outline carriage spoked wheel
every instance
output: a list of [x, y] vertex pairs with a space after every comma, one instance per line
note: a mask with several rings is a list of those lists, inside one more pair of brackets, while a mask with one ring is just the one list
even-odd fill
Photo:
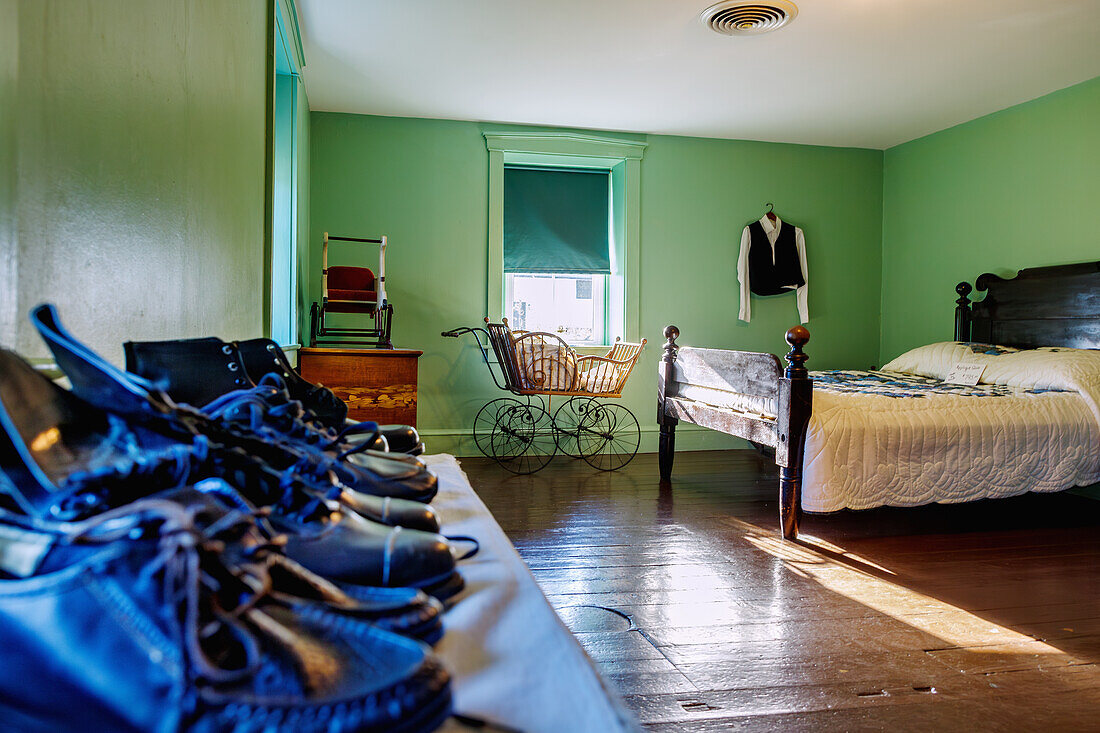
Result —
[[614, 471], [628, 464], [637, 453], [640, 442], [640, 427], [636, 418], [630, 410], [618, 404], [592, 402], [596, 403], [590, 407], [579, 423], [577, 429], [578, 450], [584, 460], [593, 467], [603, 471]]
[[497, 413], [495, 426], [490, 436], [489, 447], [496, 462], [510, 472], [523, 475], [534, 473], [544, 467], [553, 457], [557, 450], [557, 443], [552, 419], [549, 413], [537, 403], [522, 404], [515, 400], [518, 404], [506, 406]]
[[497, 460], [492, 447], [492, 434], [498, 423], [498, 416], [504, 413], [509, 407], [522, 406], [526, 403], [514, 398], [497, 398], [485, 404], [476, 414], [473, 425], [473, 432], [475, 443], [484, 456]]
[[558, 449], [561, 453], [573, 458], [583, 458], [581, 447], [578, 442], [578, 427], [585, 415], [600, 404], [595, 399], [587, 397], [572, 397], [557, 408], [553, 415], [553, 423]]

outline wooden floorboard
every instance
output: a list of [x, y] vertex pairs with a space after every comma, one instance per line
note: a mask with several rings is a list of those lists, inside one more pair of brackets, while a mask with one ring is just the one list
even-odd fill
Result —
[[1100, 730], [1100, 502], [1064, 492], [958, 505], [806, 515], [799, 543], [779, 539], [776, 469], [749, 450], [679, 453], [671, 485], [659, 484], [655, 455], [640, 455], [619, 473], [598, 473], [580, 461], [557, 458], [538, 475], [517, 478], [484, 459], [463, 459], [464, 469], [569, 628], [643, 724], [654, 731], [781, 730]]

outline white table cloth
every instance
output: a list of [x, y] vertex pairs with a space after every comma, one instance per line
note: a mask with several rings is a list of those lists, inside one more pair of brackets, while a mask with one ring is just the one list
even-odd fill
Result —
[[[442, 517], [444, 534], [473, 536], [482, 543], [479, 554], [459, 564], [467, 585], [445, 616], [445, 635], [435, 649], [453, 675], [454, 712], [527, 733], [548, 732], [608, 732], [637, 730], [637, 726], [614, 692], [610, 690], [574, 637], [554, 612], [528, 569], [469, 482], [454, 456], [442, 454], [422, 458], [439, 479], [439, 493], [432, 503]], [[453, 719], [444, 726], [443, 731], [467, 730]]]

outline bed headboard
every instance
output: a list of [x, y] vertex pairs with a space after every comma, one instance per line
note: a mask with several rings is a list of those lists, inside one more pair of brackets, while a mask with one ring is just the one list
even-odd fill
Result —
[[1077, 264], [1023, 269], [1015, 277], [1006, 279], [990, 273], [983, 274], [976, 279], [976, 289], [987, 293], [983, 300], [972, 303], [968, 297], [971, 291], [970, 283], [962, 282], [957, 287], [955, 340], [989, 343], [1026, 348], [1042, 346], [1062, 346], [1078, 348], [1100, 349], [1100, 261]]

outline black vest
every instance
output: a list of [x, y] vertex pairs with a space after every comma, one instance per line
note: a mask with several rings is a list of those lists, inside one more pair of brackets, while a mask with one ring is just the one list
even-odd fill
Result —
[[763, 227], [758, 220], [748, 226], [751, 239], [748, 260], [749, 286], [754, 294], [764, 296], [790, 292], [791, 287], [802, 287], [805, 283], [795, 241], [795, 227], [784, 221], [774, 246], [774, 264], [773, 260], [773, 248]]

